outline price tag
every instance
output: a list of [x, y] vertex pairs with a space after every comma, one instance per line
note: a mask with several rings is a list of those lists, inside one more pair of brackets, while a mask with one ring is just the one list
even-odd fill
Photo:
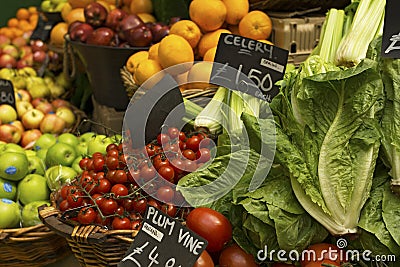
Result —
[[0, 79], [0, 104], [8, 104], [15, 108], [16, 110], [15, 101], [15, 97], [13, 85], [11, 81], [10, 80]]
[[164, 213], [160, 210], [148, 204], [142, 227], [122, 260], [117, 267], [186, 267], [193, 266], [200, 255], [205, 249], [207, 245], [207, 241], [183, 225], [178, 221]]
[[382, 46], [381, 53], [382, 57], [400, 58], [400, 27], [398, 21], [398, 15], [400, 11], [400, 2], [397, 0], [386, 0], [386, 6], [384, 22], [384, 27], [382, 41]]
[[[218, 84], [233, 90], [238, 90], [249, 94], [269, 102], [279, 93], [279, 88], [274, 84], [283, 78], [288, 58], [289, 51], [262, 42], [236, 35], [223, 33], [220, 37], [214, 61], [223, 65], [214, 64], [211, 75], [210, 83]], [[231, 71], [233, 67], [236, 71]]]

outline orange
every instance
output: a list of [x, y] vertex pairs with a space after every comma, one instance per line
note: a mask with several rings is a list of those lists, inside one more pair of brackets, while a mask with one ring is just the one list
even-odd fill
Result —
[[[188, 42], [182, 37], [175, 34], [171, 34], [161, 39], [158, 50], [158, 58], [161, 65], [165, 70], [165, 68], [174, 67], [167, 70], [170, 74], [175, 75], [180, 74], [187, 71], [192, 66], [194, 59], [194, 53], [192, 48]], [[174, 66], [179, 64], [179, 66]]]
[[36, 6], [32, 6], [28, 7], [28, 10], [30, 14], [37, 14], [38, 13], [37, 8]]
[[17, 19], [22, 20], [28, 20], [30, 16], [30, 13], [28, 9], [26, 8], [20, 8], [17, 10], [16, 17]]
[[153, 85], [157, 83], [162, 78], [163, 74], [161, 65], [155, 60], [150, 59], [146, 59], [139, 63], [135, 72], [134, 77], [135, 82], [139, 85], [141, 85], [150, 78], [152, 77], [151, 81], [148, 82], [152, 85]]
[[29, 32], [33, 30], [31, 30], [25, 31], [21, 29], [17, 28], [12, 28], [13, 33], [14, 37], [23, 36], [23, 35], [25, 32]]
[[72, 7], [69, 3], [65, 3], [61, 10], [61, 16], [66, 23], [67, 20], [67, 16], [72, 9]]
[[207, 51], [204, 55], [203, 59], [204, 61], [208, 61], [213, 62], [214, 60], [217, 49], [217, 46], [213, 47], [207, 50]]
[[190, 19], [198, 25], [202, 31], [206, 32], [213, 31], [220, 28], [223, 24], [225, 20], [227, 14], [227, 10], [225, 4], [220, 0], [193, 0], [189, 6], [189, 11]]
[[66, 17], [66, 22], [69, 26], [72, 22], [77, 21], [85, 22], [84, 9], [85, 8], [75, 8], [70, 11]]
[[149, 49], [149, 54], [148, 58], [151, 59], [159, 61], [158, 60], [158, 52], [159, 44], [161, 43], [155, 43], [157, 44], [153, 44]]
[[138, 13], [137, 16], [139, 16], [142, 20], [145, 23], [149, 22], [153, 23], [157, 21], [155, 17], [151, 14], [147, 13]]
[[202, 57], [204, 57], [205, 54], [209, 49], [214, 47], [218, 45], [219, 38], [222, 32], [223, 33], [231, 33], [229, 30], [225, 29], [220, 29], [215, 31], [204, 34], [200, 40], [198, 46], [198, 54]]
[[227, 11], [227, 13], [225, 21], [229, 24], [235, 25], [239, 24], [240, 20], [249, 12], [249, 1], [247, 0], [222, 0], [224, 3], [226, 7]]
[[38, 23], [39, 15], [37, 13], [36, 14], [32, 14], [29, 19], [29, 21], [32, 25], [36, 25], [37, 21]]
[[129, 72], [133, 74], [134, 74], [135, 71], [139, 63], [143, 61], [144, 60], [148, 59], [149, 55], [149, 52], [147, 51], [140, 51], [131, 55], [128, 59], [126, 63], [126, 67]]
[[212, 86], [209, 82], [211, 75], [213, 64], [212, 62], [204, 61], [194, 64], [192, 67], [189, 71], [187, 79], [188, 83], [186, 87], [186, 89], [192, 88], [193, 89], [203, 89], [208, 88]]
[[153, 13], [153, 5], [151, 0], [132, 0], [130, 4], [130, 10], [132, 14], [145, 13]]
[[95, 2], [95, 0], [68, 0], [68, 2], [71, 6], [73, 9], [78, 8], [83, 8], [90, 3]]
[[187, 40], [193, 49], [196, 47], [201, 37], [201, 33], [200, 29], [197, 25], [197, 24], [190, 20], [180, 20], [172, 25], [169, 32], [171, 34], [176, 34], [181, 36]]
[[263, 39], [267, 39], [270, 35], [272, 31], [272, 22], [270, 18], [267, 14], [263, 12], [258, 10], [254, 10], [245, 15], [242, 19], [239, 24], [239, 31], [240, 35], [257, 40]]
[[10, 18], [7, 23], [7, 26], [10, 27], [18, 27], [19, 23], [18, 19], [16, 18]]
[[68, 33], [68, 24], [64, 22], [58, 22], [53, 28], [50, 33], [50, 44], [54, 45], [55, 46], [62, 47], [65, 41], [64, 36], [64, 35]]
[[18, 26], [18, 28], [24, 31], [29, 31], [34, 29], [34, 28], [30, 22], [26, 20], [20, 20]]

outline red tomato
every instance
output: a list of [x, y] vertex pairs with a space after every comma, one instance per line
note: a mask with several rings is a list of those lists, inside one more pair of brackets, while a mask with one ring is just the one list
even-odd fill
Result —
[[127, 212], [130, 212], [134, 210], [134, 200], [129, 198], [125, 198], [122, 203], [122, 205]]
[[117, 150], [118, 152], [118, 145], [114, 144], [109, 144], [106, 148], [106, 150], [107, 152], [111, 150]]
[[95, 201], [98, 206], [100, 206], [100, 204], [103, 200], [104, 198], [102, 194], [95, 193], [97, 194], [92, 195], [93, 200]]
[[70, 207], [67, 200], [65, 199], [60, 202], [59, 207], [60, 211], [65, 211], [69, 209]]
[[89, 224], [94, 223], [97, 217], [97, 213], [94, 209], [89, 207], [90, 208], [82, 208], [79, 212], [77, 217], [80, 224]]
[[158, 144], [163, 145], [168, 143], [170, 139], [170, 137], [166, 134], [161, 133], [157, 136], [157, 140]]
[[157, 154], [153, 159], [153, 165], [156, 170], [157, 170], [164, 166], [169, 166], [170, 164], [168, 159], [162, 154]]
[[186, 134], [185, 133], [181, 131], [180, 133], [179, 131], [179, 140], [185, 142], [187, 138], [186, 139]]
[[80, 207], [83, 203], [83, 193], [78, 191], [73, 192], [75, 193], [71, 193], [67, 196], [67, 200], [70, 208], [75, 208]]
[[148, 156], [151, 157], [155, 155], [157, 150], [158, 150], [159, 146], [158, 146], [151, 144], [147, 144], [145, 147], [146, 151]]
[[123, 196], [129, 195], [128, 194], [128, 189], [125, 185], [121, 184], [117, 184], [113, 185], [110, 191], [110, 192], [114, 194], [116, 198]]
[[115, 184], [121, 183], [119, 184], [126, 183], [128, 180], [128, 178], [125, 170], [116, 170], [116, 171], [113, 176], [112, 182], [117, 183]]
[[131, 229], [131, 222], [129, 218], [127, 217], [122, 217], [122, 218], [117, 216], [117, 217], [114, 218], [112, 222], [112, 228], [115, 230], [127, 230]]
[[188, 139], [187, 139], [186, 143], [186, 147], [189, 149], [193, 150], [195, 152], [199, 149], [199, 145], [201, 140], [199, 136], [195, 135], [193, 136]]
[[101, 201], [101, 202], [99, 207], [104, 216], [105, 215], [111, 215], [115, 213], [118, 207], [118, 204], [114, 199], [106, 198]]
[[99, 158], [103, 158], [103, 157], [102, 153], [98, 152], [95, 152], [94, 154], [93, 152], [92, 159]]
[[171, 204], [163, 204], [161, 208], [162, 211], [168, 215], [172, 217], [175, 217], [177, 213], [177, 207], [175, 205]]
[[157, 172], [156, 171], [154, 168], [155, 167], [150, 167], [146, 165], [144, 167], [140, 169], [140, 177], [143, 178], [144, 181], [147, 182], [151, 180], [155, 177]]
[[170, 127], [168, 130], [168, 134], [170, 138], [171, 139], [175, 139], [179, 138], [179, 136], [180, 132], [178, 128], [174, 127]]
[[80, 168], [83, 170], [87, 170], [87, 163], [89, 159], [88, 157], [84, 157], [86, 158], [82, 158], [79, 163]]
[[148, 205], [155, 207], [157, 209], [161, 209], [161, 203], [160, 205], [159, 201], [156, 200], [152, 198], [147, 201]]
[[211, 158], [211, 153], [209, 149], [207, 148], [200, 148], [196, 153], [197, 162], [199, 163], [203, 163], [208, 162]]
[[112, 150], [108, 150], [107, 153], [107, 157], [113, 157], [117, 158], [119, 157], [119, 153], [118, 149], [110, 149]]
[[143, 215], [145, 213], [147, 205], [147, 199], [143, 197], [138, 198], [134, 199], [133, 210]]
[[186, 150], [183, 150], [182, 154], [186, 159], [194, 161], [196, 158], [196, 154], [193, 150], [189, 149], [184, 149]]
[[212, 209], [205, 207], [200, 207], [192, 210], [189, 214], [186, 219], [186, 226], [204, 238], [208, 241], [207, 250], [210, 252], [216, 252], [221, 250], [225, 244], [231, 240], [232, 236], [232, 228], [231, 224], [227, 218], [222, 214]]
[[187, 160], [184, 161], [185, 165], [185, 171], [189, 173], [196, 171], [197, 167], [197, 165], [195, 161]]
[[175, 173], [173, 168], [170, 166], [162, 166], [158, 171], [159, 175], [165, 179], [166, 180], [172, 183], [174, 182]]
[[134, 230], [139, 230], [141, 226], [142, 222], [142, 220], [141, 219], [138, 219], [131, 221], [131, 228], [129, 229]]
[[109, 193], [111, 189], [111, 182], [106, 178], [101, 178], [103, 179], [99, 179], [98, 184], [96, 188], [96, 193], [98, 193], [102, 194]]
[[222, 267], [258, 267], [259, 265], [255, 262], [254, 257], [246, 252], [240, 247], [236, 244], [234, 244], [230, 246], [223, 249], [219, 257], [219, 266]]
[[64, 201], [67, 197], [69, 193], [70, 187], [72, 186], [67, 185], [63, 185], [60, 191], [60, 194], [63, 200], [64, 198]]
[[201, 254], [200, 256], [195, 263], [193, 267], [213, 267], [215, 266], [213, 261], [211, 257], [205, 249]]
[[119, 166], [119, 161], [118, 157], [107, 157], [105, 163], [108, 169], [111, 170], [116, 170]]
[[136, 184], [140, 177], [140, 171], [138, 170], [130, 170], [127, 176], [128, 177], [128, 181], [132, 183]]
[[176, 158], [172, 160], [170, 165], [173, 167], [175, 174], [182, 174], [185, 167], [184, 168], [184, 163], [181, 159], [177, 158]]
[[165, 185], [167, 186], [162, 186], [157, 189], [157, 194], [156, 192], [157, 199], [165, 203], [171, 202], [171, 201], [174, 197], [174, 191], [172, 188], [172, 187]]
[[[336, 245], [327, 243], [321, 243], [317, 244], [314, 244], [308, 247], [306, 251], [313, 251], [316, 253], [305, 253], [305, 258], [301, 260], [301, 266], [304, 267], [309, 266], [309, 263], [317, 263], [321, 261], [323, 259], [327, 259], [336, 262], [339, 266], [341, 262], [345, 260], [346, 259], [341, 259], [341, 255], [340, 254], [344, 257], [345, 257], [345, 253], [341, 253], [339, 249]], [[315, 259], [314, 257], [315, 254]]]

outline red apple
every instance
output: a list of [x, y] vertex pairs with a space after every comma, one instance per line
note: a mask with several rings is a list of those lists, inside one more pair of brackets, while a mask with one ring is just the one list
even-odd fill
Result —
[[33, 109], [33, 105], [29, 102], [25, 101], [17, 101], [16, 104], [16, 108], [18, 116], [18, 118], [22, 118], [23, 115], [29, 110]]
[[111, 46], [115, 38], [115, 35], [113, 31], [109, 28], [104, 27], [100, 27], [100, 28], [94, 30], [88, 37], [86, 43], [88, 44], [106, 46]]
[[43, 102], [48, 102], [48, 100], [44, 98], [38, 97], [39, 98], [34, 98], [31, 102], [32, 104], [35, 108], [40, 104]]
[[70, 32], [70, 36], [71, 40], [75, 41], [79, 41], [84, 43], [86, 42], [88, 37], [94, 30], [92, 26], [86, 23], [80, 23], [80, 24], [74, 27]]
[[62, 133], [65, 128], [65, 124], [64, 120], [59, 117], [55, 114], [46, 114], [41, 123], [40, 124], [40, 129], [42, 133], [47, 133], [58, 134]]
[[45, 51], [40, 50], [38, 51], [33, 52], [33, 61], [37, 63], [44, 63], [46, 59], [47, 55]]
[[40, 130], [38, 129], [30, 129], [32, 130], [28, 130], [22, 133], [22, 137], [20, 141], [20, 145], [23, 147], [25, 147], [29, 146], [35, 142], [42, 134]]
[[10, 44], [11, 42], [10, 38], [3, 34], [0, 34], [0, 48], [4, 47], [6, 45]]
[[0, 125], [0, 141], [3, 141], [7, 143], [14, 143], [18, 144], [21, 139], [21, 135], [20, 131], [16, 126], [9, 124], [4, 124]]
[[22, 101], [29, 102], [33, 99], [32, 98], [30, 94], [29, 91], [28, 91], [24, 89], [18, 89], [15, 94], [16, 101]]
[[145, 26], [138, 26], [138, 27], [128, 30], [125, 35], [128, 43], [130, 46], [139, 47], [149, 46], [151, 44], [153, 37], [152, 39], [152, 34], [150, 29]]
[[21, 58], [27, 55], [32, 54], [32, 49], [29, 45], [25, 45], [21, 47], [20, 48], [20, 56]]
[[51, 103], [49, 102], [42, 102], [40, 103], [35, 107], [36, 109], [41, 111], [45, 114], [47, 114], [51, 112], [54, 112], [54, 109]]
[[17, 62], [15, 58], [7, 54], [2, 54], [0, 57], [0, 68], [16, 68]]
[[128, 13], [121, 9], [112, 9], [108, 14], [106, 19], [105, 26], [110, 28], [117, 32], [120, 30], [120, 24], [123, 19], [127, 16], [128, 16]]
[[78, 20], [74, 21], [68, 26], [68, 33], [72, 33], [70, 32], [73, 31], [75, 27], [76, 27], [81, 24], [85, 22], [83, 22]]
[[107, 18], [108, 11], [107, 10], [104, 6], [96, 2], [93, 2], [85, 6], [84, 11], [85, 20], [86, 22], [94, 27], [98, 27], [103, 26]]
[[21, 135], [22, 135], [25, 130], [25, 129], [21, 121], [17, 120], [11, 122], [8, 124], [10, 124], [16, 127], [19, 131]]
[[51, 103], [55, 109], [59, 108], [60, 107], [68, 107], [70, 106], [70, 102], [67, 101], [62, 99], [56, 99], [51, 102]]
[[7, 54], [11, 56], [16, 59], [19, 57], [19, 52], [17, 48], [13, 45], [9, 44], [10, 45], [7, 45], [2, 48], [2, 52], [3, 54]]
[[30, 41], [30, 45], [32, 49], [33, 52], [41, 50], [47, 52], [48, 48], [46, 43], [41, 40], [37, 39], [36, 40], [32, 40]]
[[134, 14], [129, 14], [121, 21], [119, 26], [120, 30], [118, 34], [119, 38], [122, 40], [126, 40], [126, 37], [125, 32], [126, 32], [131, 29], [135, 28], [139, 26], [144, 26], [144, 22], [140, 19], [140, 17]]
[[152, 41], [153, 43], [157, 43], [161, 41], [163, 38], [169, 34], [170, 27], [167, 25], [162, 24], [164, 23], [155, 23], [150, 27], [152, 34]]
[[45, 114], [41, 111], [36, 109], [33, 109], [29, 110], [23, 115], [21, 119], [23, 126], [27, 129], [35, 129], [39, 128], [45, 116]]
[[17, 69], [21, 69], [25, 67], [29, 67], [33, 65], [33, 56], [32, 54], [28, 54], [21, 58], [17, 61], [16, 66]]
[[27, 41], [24, 37], [20, 36], [16, 36], [18, 37], [13, 38], [11, 42], [15, 47], [20, 48], [26, 45], [27, 45]]

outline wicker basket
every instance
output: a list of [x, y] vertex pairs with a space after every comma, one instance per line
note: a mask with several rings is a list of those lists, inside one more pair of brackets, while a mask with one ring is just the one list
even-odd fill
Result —
[[41, 267], [58, 261], [72, 253], [65, 239], [53, 232], [43, 224], [40, 224], [35, 226], [22, 228], [8, 229], [0, 229], [0, 266], [5, 267]]

